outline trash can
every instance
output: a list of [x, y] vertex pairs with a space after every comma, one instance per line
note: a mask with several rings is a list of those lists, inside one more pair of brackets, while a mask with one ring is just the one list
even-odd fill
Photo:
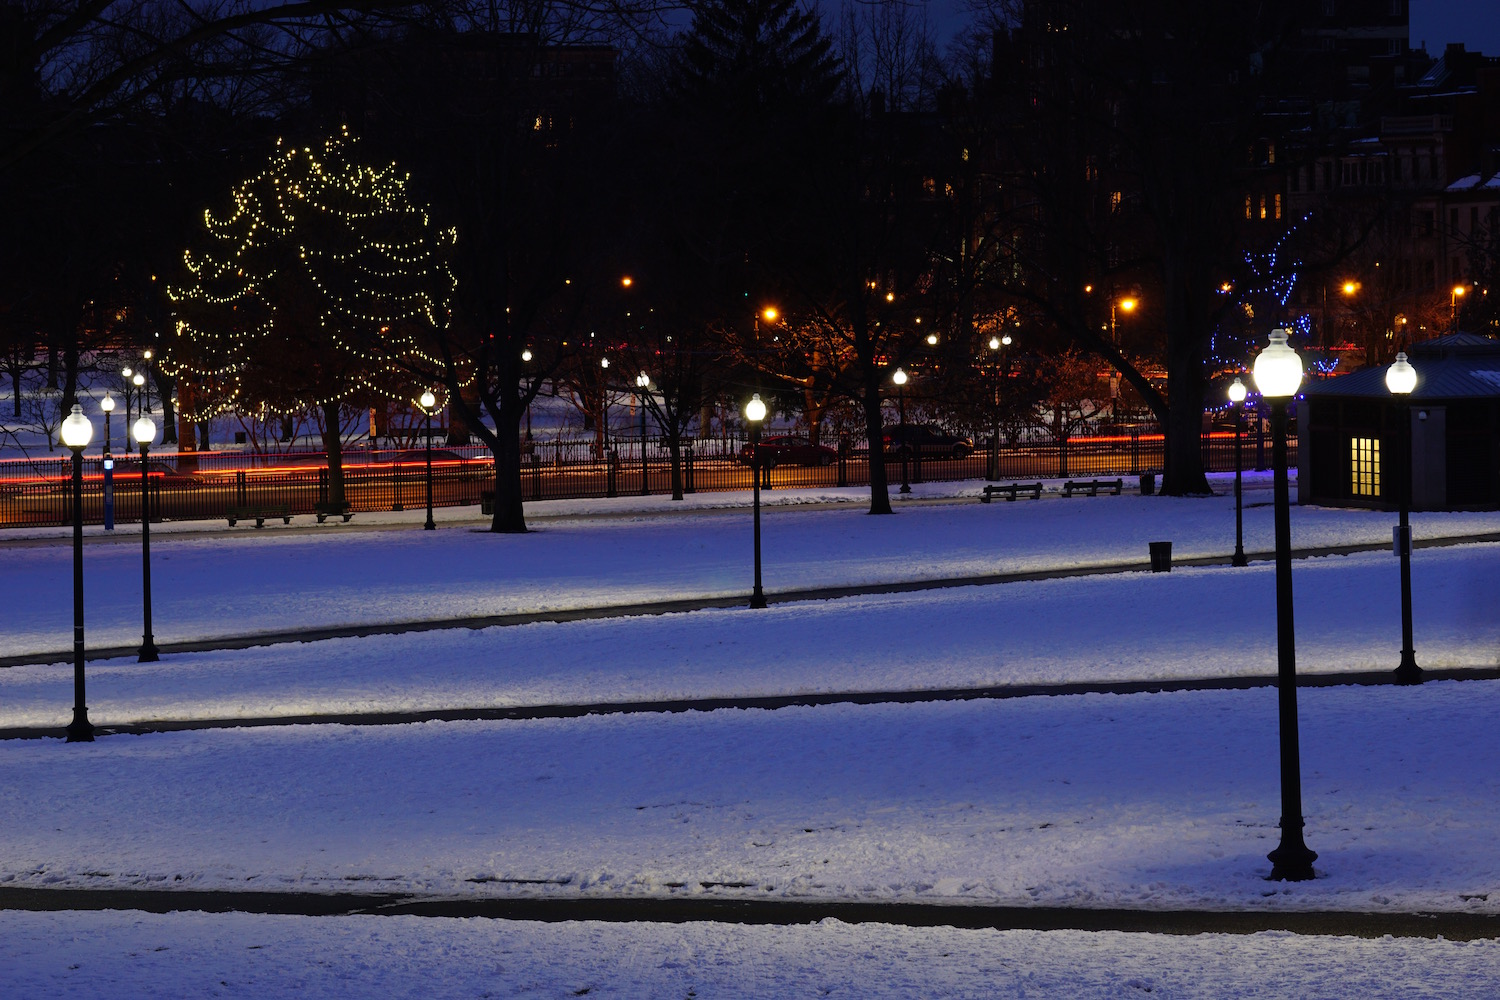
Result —
[[1152, 572], [1171, 572], [1171, 541], [1149, 542], [1150, 563]]
[[1139, 482], [1139, 486], [1140, 494], [1144, 496], [1153, 495], [1155, 491], [1155, 477], [1154, 473], [1145, 473], [1140, 475]]

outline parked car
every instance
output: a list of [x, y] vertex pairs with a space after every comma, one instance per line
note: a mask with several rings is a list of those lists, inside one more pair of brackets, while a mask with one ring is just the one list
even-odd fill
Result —
[[[779, 435], [760, 439], [758, 448], [761, 464], [767, 468], [782, 465], [827, 466], [836, 461], [838, 456], [836, 450], [823, 445], [811, 443], [808, 438], [794, 435]], [[741, 448], [739, 455], [740, 461], [748, 465], [752, 458], [751, 445], [747, 444]]]
[[883, 437], [884, 448], [889, 453], [897, 455], [919, 455], [923, 457], [946, 457], [960, 459], [972, 454], [975, 447], [971, 438], [951, 434], [934, 424], [908, 424], [886, 427]]

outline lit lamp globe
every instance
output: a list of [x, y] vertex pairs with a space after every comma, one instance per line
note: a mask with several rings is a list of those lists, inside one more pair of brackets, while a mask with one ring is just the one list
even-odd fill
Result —
[[926, 337], [926, 341], [929, 346], [935, 346], [938, 342], [938, 338], [935, 333], [931, 333]]
[[132, 436], [138, 445], [148, 445], [153, 442], [156, 434], [156, 424], [149, 416], [143, 415], [134, 422], [131, 429]]
[[107, 415], [112, 413], [116, 406], [116, 404], [111, 395], [107, 393], [105, 397], [99, 403], [101, 410]]
[[897, 368], [892, 377], [892, 381], [898, 386], [902, 386], [908, 381], [908, 377], [902, 368]]
[[992, 350], [997, 350], [1001, 347], [1001, 342], [1000, 338], [991, 336], [988, 345]]
[[1253, 374], [1257, 387], [1264, 397], [1274, 399], [1285, 399], [1295, 394], [1302, 380], [1303, 370], [1301, 359], [1288, 344], [1288, 332], [1284, 329], [1275, 329], [1268, 335], [1269, 346], [1262, 350], [1254, 362]]
[[765, 418], [767, 411], [766, 405], [761, 399], [758, 393], [755, 393], [745, 407], [745, 415], [748, 420], [758, 425]]
[[61, 439], [64, 445], [76, 451], [81, 451], [91, 440], [93, 431], [92, 424], [84, 414], [81, 405], [74, 403], [68, 417], [63, 420], [60, 429]]
[[601, 367], [605, 369], [610, 368], [610, 360], [606, 357], [601, 359]]
[[528, 349], [523, 349], [521, 356], [521, 360], [524, 362], [530, 362], [533, 356], [531, 351]]
[[639, 373], [635, 381], [638, 388], [645, 389], [650, 386], [650, 378], [644, 371]]
[[436, 398], [434, 394], [429, 390], [425, 390], [419, 398], [419, 404], [425, 410], [430, 410], [435, 406]]
[[1393, 394], [1404, 396], [1408, 395], [1414, 390], [1417, 379], [1416, 369], [1409, 362], [1406, 354], [1402, 352], [1397, 354], [1395, 362], [1388, 368], [1385, 379], [1387, 387]]
[[139, 388], [145, 385], [145, 375], [137, 370], [131, 378], [132, 384]]
[[1247, 393], [1247, 389], [1240, 378], [1236, 377], [1231, 385], [1228, 389], [1228, 397], [1232, 404], [1240, 404], [1246, 399]]
[[1000, 338], [1001, 345], [1005, 346], [1009, 346], [1012, 342], [1011, 336], [1007, 334]]

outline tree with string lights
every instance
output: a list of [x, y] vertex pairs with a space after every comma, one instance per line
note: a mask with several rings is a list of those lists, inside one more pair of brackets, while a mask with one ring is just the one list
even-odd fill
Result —
[[438, 228], [407, 192], [408, 176], [395, 165], [373, 166], [360, 161], [357, 143], [345, 130], [318, 148], [281, 145], [263, 172], [235, 187], [227, 212], [205, 211], [202, 239], [184, 254], [184, 279], [168, 288], [176, 325], [166, 344], [164, 366], [169, 373], [195, 387], [194, 397], [213, 408], [190, 415], [199, 420], [230, 408], [263, 416], [310, 411], [318, 418], [329, 464], [329, 507], [343, 508], [341, 412], [383, 398], [410, 401], [420, 389], [406, 373], [434, 361], [423, 356], [423, 345], [447, 325], [455, 281], [448, 263], [456, 233]]

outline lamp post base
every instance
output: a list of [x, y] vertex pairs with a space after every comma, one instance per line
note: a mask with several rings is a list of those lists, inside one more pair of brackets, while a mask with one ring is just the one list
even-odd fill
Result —
[[429, 517], [429, 518], [424, 525], [424, 530], [435, 530], [436, 528], [435, 522]]
[[1232, 557], [1231, 564], [1234, 567], [1244, 567], [1248, 566], [1248, 559], [1243, 550], [1236, 550]]
[[768, 606], [765, 596], [758, 591], [751, 595], [749, 608], [754, 609], [764, 609]]
[[150, 639], [149, 639], [138, 648], [138, 662], [157, 662], [160, 658], [158, 649]]
[[95, 739], [93, 726], [87, 718], [86, 708], [75, 708], [73, 720], [66, 729], [66, 742], [91, 742]]
[[1313, 880], [1315, 876], [1312, 865], [1318, 855], [1303, 843], [1300, 829], [1290, 834], [1284, 831], [1281, 844], [1266, 856], [1274, 864], [1268, 879], [1274, 881], [1302, 881]]
[[1424, 679], [1424, 672], [1416, 663], [1413, 650], [1403, 650], [1401, 663], [1394, 672], [1396, 683], [1402, 685], [1414, 685], [1421, 684]]

